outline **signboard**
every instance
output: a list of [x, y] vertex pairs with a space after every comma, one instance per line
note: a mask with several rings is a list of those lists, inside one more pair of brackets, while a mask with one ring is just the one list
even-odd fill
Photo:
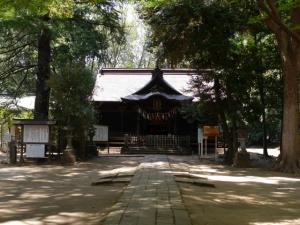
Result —
[[197, 134], [198, 140], [198, 144], [199, 144], [203, 142], [203, 132], [202, 128], [198, 128], [198, 136]]
[[44, 158], [45, 156], [45, 145], [43, 144], [26, 144], [26, 157], [29, 158]]
[[219, 132], [219, 127], [217, 126], [204, 126], [203, 129], [204, 136], [206, 136], [215, 137], [219, 135], [220, 131]]
[[95, 134], [93, 138], [93, 141], [98, 142], [107, 142], [108, 140], [108, 127], [106, 126], [98, 125], [94, 125], [95, 129]]
[[24, 129], [23, 140], [24, 143], [48, 143], [49, 141], [49, 126], [47, 125], [24, 125]]

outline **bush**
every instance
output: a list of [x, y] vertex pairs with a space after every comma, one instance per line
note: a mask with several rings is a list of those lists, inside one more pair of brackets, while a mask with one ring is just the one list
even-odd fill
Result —
[[[51, 79], [49, 81], [49, 85], [52, 91], [51, 94], [51, 114], [57, 122], [60, 128], [67, 127], [73, 131], [73, 136], [76, 143], [75, 144], [76, 155], [83, 158], [86, 156], [85, 148], [86, 136], [85, 134], [89, 126], [93, 123], [94, 117], [94, 112], [90, 101], [95, 83], [95, 77], [91, 71], [78, 64], [68, 64], [58, 72], [52, 75]], [[60, 141], [60, 143], [65, 143], [64, 141]]]

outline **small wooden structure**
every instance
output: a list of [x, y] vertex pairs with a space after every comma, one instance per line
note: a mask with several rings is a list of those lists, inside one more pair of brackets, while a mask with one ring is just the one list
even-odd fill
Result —
[[51, 153], [51, 148], [54, 144], [54, 126], [56, 123], [56, 121], [44, 121], [28, 119], [14, 119], [13, 123], [14, 125], [12, 135], [13, 135], [17, 145], [17, 147], [20, 151], [20, 161], [23, 162], [24, 160], [24, 154], [26, 151], [26, 158], [47, 158], [47, 153]]
[[[217, 139], [220, 133], [220, 131], [219, 126], [203, 126], [203, 130], [204, 146], [204, 154], [207, 155], [207, 148], [208, 138], [210, 137], [214, 137], [214, 149], [215, 159], [217, 156], [217, 144], [218, 140]], [[201, 156], [203, 156], [203, 150], [201, 152]], [[203, 144], [202, 147], [203, 148]]]

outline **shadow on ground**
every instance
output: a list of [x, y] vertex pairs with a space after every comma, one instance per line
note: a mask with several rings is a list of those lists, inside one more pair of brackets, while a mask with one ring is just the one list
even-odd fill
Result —
[[[110, 175], [118, 173], [131, 173], [144, 158], [138, 157], [105, 157], [86, 163], [80, 163], [72, 167], [64, 167], [56, 165], [12, 167], [5, 165], [0, 165], [0, 224], [35, 224], [39, 225], [50, 224], [99, 224], [121, 194], [125, 185], [120, 183], [107, 185], [91, 186], [92, 182], [96, 181], [102, 176]], [[295, 225], [300, 224], [300, 177], [255, 168], [241, 169], [217, 165], [207, 161], [199, 161], [195, 156], [169, 156], [169, 161], [173, 170], [165, 172], [180, 174], [189, 174], [206, 182], [214, 184], [216, 188], [203, 187], [182, 183], [178, 183], [186, 206], [194, 225], [208, 224], [213, 225]], [[162, 162], [149, 162], [153, 166], [157, 166]]]
[[1, 165], [0, 170], [0, 223], [3, 224], [84, 224], [98, 224], [113, 204], [121, 194], [126, 184], [114, 184], [99, 186], [91, 186], [91, 182], [96, 181], [102, 176], [122, 172], [132, 172], [140, 162], [141, 158], [101, 158], [85, 163], [80, 163], [72, 167], [52, 166], [31, 166], [13, 167]]
[[186, 172], [216, 185], [215, 189], [185, 184], [180, 184], [183, 199], [192, 219], [193, 225], [207, 224], [212, 225], [236, 225], [269, 225], [273, 224], [284, 225], [295, 225], [300, 224], [300, 177], [295, 176], [282, 173], [253, 168], [245, 169], [240, 169], [218, 165], [205, 161], [200, 161], [192, 157], [179, 157], [170, 156], [169, 158], [174, 171]]

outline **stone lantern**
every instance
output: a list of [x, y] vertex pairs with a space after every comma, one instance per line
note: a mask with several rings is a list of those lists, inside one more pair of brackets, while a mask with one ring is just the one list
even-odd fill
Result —
[[238, 132], [238, 141], [240, 144], [240, 148], [238, 152], [236, 152], [234, 160], [234, 166], [242, 168], [249, 167], [250, 167], [250, 155], [246, 150], [246, 142], [248, 134], [248, 132], [244, 129], [239, 129]]
[[63, 156], [62, 159], [64, 164], [74, 164], [76, 162], [76, 158], [74, 153], [74, 149], [72, 145], [72, 139], [73, 137], [72, 132], [72, 128], [68, 126], [63, 128], [67, 131], [66, 132], [67, 143], [66, 147], [63, 152]]
[[88, 135], [89, 139], [88, 148], [88, 155], [94, 156], [98, 156], [97, 146], [95, 144], [93, 140], [93, 136], [94, 137], [96, 133], [96, 129], [92, 124], [88, 129]]

